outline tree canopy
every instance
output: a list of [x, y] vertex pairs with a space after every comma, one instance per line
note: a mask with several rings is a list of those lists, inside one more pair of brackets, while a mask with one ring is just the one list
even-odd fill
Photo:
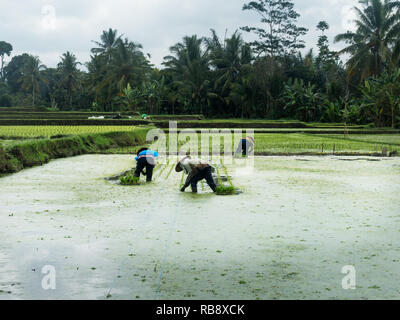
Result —
[[[37, 106], [59, 110], [129, 111], [137, 113], [203, 114], [209, 117], [240, 117], [244, 118], [297, 119], [307, 121], [343, 121], [355, 123], [373, 123], [378, 126], [398, 126], [400, 110], [399, 88], [400, 48], [400, 2], [395, 0], [362, 0], [353, 10], [357, 13], [356, 30], [337, 35], [334, 40], [345, 44], [345, 48], [339, 52], [331, 50], [327, 32], [331, 26], [325, 21], [315, 21], [318, 38], [316, 45], [317, 51], [306, 49], [302, 37], [309, 31], [298, 25], [299, 14], [291, 0], [259, 0], [246, 3], [242, 9], [257, 14], [260, 18], [260, 27], [246, 26], [222, 37], [213, 30], [207, 35], [183, 35], [182, 40], [168, 48], [171, 53], [164, 58], [161, 69], [153, 67], [143, 49], [142, 45], [127, 38], [117, 30], [109, 28], [101, 33], [99, 40], [93, 42], [90, 60], [83, 64], [71, 50], [63, 53], [56, 68], [45, 68], [38, 58], [27, 53], [16, 55], [6, 64], [4, 59], [12, 53], [12, 45], [0, 40], [0, 54], [2, 61], [0, 88], [0, 106]], [[241, 32], [254, 34], [258, 39], [250, 43], [246, 42]], [[342, 62], [341, 54], [346, 54], [347, 61]]]

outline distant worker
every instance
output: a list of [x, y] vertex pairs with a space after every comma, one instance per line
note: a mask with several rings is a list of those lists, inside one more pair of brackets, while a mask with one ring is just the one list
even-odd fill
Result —
[[[137, 156], [135, 159], [137, 162], [137, 166], [135, 171], [134, 176], [139, 177], [140, 177], [141, 174], [146, 175], [146, 179], [148, 183], [152, 181], [153, 171], [156, 164], [156, 159], [159, 155], [158, 152], [150, 150], [147, 148], [142, 148], [137, 152]], [[145, 173], [144, 169], [146, 169]]]
[[205, 179], [207, 183], [214, 193], [216, 190], [216, 185], [213, 178], [212, 173], [216, 171], [211, 165], [204, 161], [199, 159], [193, 159], [189, 156], [186, 156], [178, 162], [175, 168], [175, 172], [180, 172], [184, 171], [188, 176], [184, 185], [180, 191], [185, 193], [185, 189], [190, 185], [193, 193], [198, 193], [197, 187], [197, 183], [202, 180]]
[[247, 137], [240, 140], [237, 150], [235, 154], [237, 157], [241, 152], [242, 156], [248, 157], [247, 156], [254, 151], [254, 147], [255, 143], [254, 138], [250, 137]]

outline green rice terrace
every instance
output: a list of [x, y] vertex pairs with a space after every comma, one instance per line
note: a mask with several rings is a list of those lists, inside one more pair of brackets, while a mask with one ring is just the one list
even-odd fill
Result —
[[[119, 154], [133, 154], [142, 146], [147, 145], [146, 134], [151, 129], [159, 128], [165, 132], [168, 141], [170, 120], [177, 121], [179, 148], [198, 153], [202, 147], [202, 141], [199, 134], [209, 129], [210, 137], [210, 151], [224, 152], [224, 142], [217, 146], [218, 150], [212, 149], [213, 144], [221, 142], [213, 140], [214, 133], [226, 130], [243, 130], [243, 136], [246, 129], [254, 130], [255, 146], [255, 155], [343, 155], [397, 156], [400, 150], [400, 132], [394, 129], [355, 125], [346, 125], [339, 123], [307, 123], [296, 121], [247, 120], [229, 119], [222, 120], [206, 119], [197, 115], [175, 116], [149, 116], [149, 120], [141, 120], [133, 114], [118, 114], [118, 116], [136, 118], [127, 120], [113, 119], [116, 113], [64, 112], [39, 112], [9, 111], [4, 107], [0, 112], [2, 121], [18, 121], [19, 125], [0, 125], [0, 173], [4, 174], [18, 171], [23, 168], [45, 163], [52, 159], [68, 156], [88, 153]], [[29, 125], [31, 114], [42, 122], [50, 121], [57, 118], [58, 124]], [[64, 125], [63, 121], [71, 121], [68, 117], [73, 117], [75, 121], [82, 121], [77, 125]], [[108, 117], [109, 119], [88, 120], [95, 116]], [[236, 149], [232, 143], [231, 150]]]

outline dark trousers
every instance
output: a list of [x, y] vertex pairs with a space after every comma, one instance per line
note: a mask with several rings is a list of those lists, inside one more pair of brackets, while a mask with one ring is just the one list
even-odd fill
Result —
[[242, 139], [240, 142], [236, 152], [236, 154], [238, 154], [242, 153], [243, 156], [247, 156], [249, 154], [249, 150], [251, 146], [250, 142], [246, 139]]
[[135, 171], [134, 176], [139, 177], [140, 177], [140, 175], [143, 171], [145, 167], [146, 169], [146, 178], [147, 182], [148, 182], [152, 181], [153, 171], [153, 170], [155, 166], [152, 162], [151, 164], [152, 161], [148, 161], [148, 159], [144, 157], [139, 159], [138, 158], [136, 170]]
[[215, 192], [216, 190], [216, 185], [212, 176], [211, 166], [209, 166], [199, 171], [199, 173], [194, 176], [193, 177], [190, 181], [192, 192], [197, 192], [197, 183], [202, 180], [205, 179], [210, 188]]

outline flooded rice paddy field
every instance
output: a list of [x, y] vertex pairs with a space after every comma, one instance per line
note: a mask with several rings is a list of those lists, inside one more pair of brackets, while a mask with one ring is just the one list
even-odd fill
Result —
[[[173, 171], [174, 161], [158, 167], [152, 184], [125, 188], [104, 179], [130, 169], [134, 164], [132, 155], [88, 155], [73, 158], [56, 160], [42, 167], [33, 168], [0, 179], [0, 299], [290, 299], [400, 299], [400, 159], [313, 157], [256, 157], [253, 171], [237, 165], [227, 165], [234, 184], [244, 192], [235, 196], [214, 196], [204, 185], [198, 195], [178, 192], [181, 176]], [[342, 267], [350, 264], [356, 268], [356, 290], [342, 289]], [[56, 290], [42, 290], [42, 267], [53, 265], [56, 271]]]

